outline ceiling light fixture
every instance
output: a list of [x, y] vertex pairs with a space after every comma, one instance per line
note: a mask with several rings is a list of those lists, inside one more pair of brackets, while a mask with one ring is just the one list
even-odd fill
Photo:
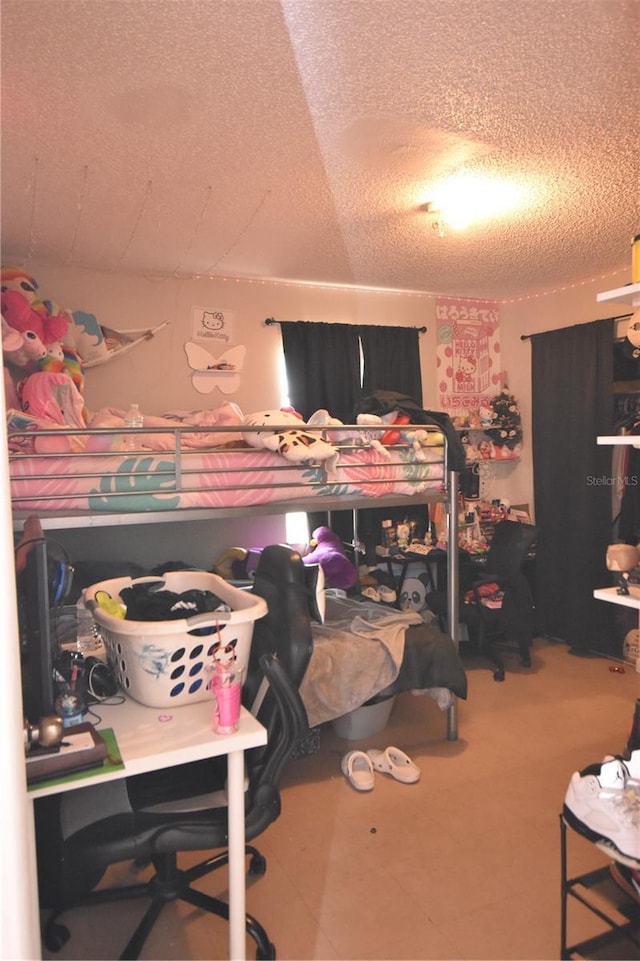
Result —
[[443, 219], [442, 211], [433, 202], [429, 202], [425, 204], [420, 208], [430, 215], [432, 228], [437, 232], [439, 237], [445, 237], [446, 235], [444, 217]]
[[509, 182], [464, 172], [455, 175], [443, 181], [432, 190], [432, 199], [422, 207], [431, 217], [432, 226], [438, 233], [440, 237], [444, 237], [448, 230], [462, 230], [475, 223], [497, 219], [523, 205], [526, 192], [522, 186]]

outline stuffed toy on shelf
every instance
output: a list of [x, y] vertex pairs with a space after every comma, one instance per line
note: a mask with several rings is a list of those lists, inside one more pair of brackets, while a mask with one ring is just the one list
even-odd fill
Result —
[[[49, 418], [54, 407], [57, 421], [61, 386], [72, 385], [65, 393], [67, 408], [75, 410], [85, 406], [77, 401], [84, 389], [84, 377], [80, 357], [66, 342], [68, 332], [73, 323], [69, 314], [50, 301], [39, 299], [37, 281], [21, 268], [6, 266], [0, 270], [3, 356], [7, 407]], [[87, 426], [84, 412], [80, 419], [65, 420], [66, 426]], [[38, 405], [45, 402], [45, 406], [41, 411]], [[67, 394], [74, 394], [71, 400]]]

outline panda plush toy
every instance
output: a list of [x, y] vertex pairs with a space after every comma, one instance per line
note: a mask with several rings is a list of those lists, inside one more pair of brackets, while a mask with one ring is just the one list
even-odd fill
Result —
[[419, 612], [426, 610], [426, 596], [428, 588], [428, 574], [422, 573], [417, 576], [407, 576], [402, 585], [399, 598], [399, 605], [401, 610], [413, 610]]

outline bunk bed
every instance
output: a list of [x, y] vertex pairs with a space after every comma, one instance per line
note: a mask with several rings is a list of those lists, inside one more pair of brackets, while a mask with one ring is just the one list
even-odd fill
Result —
[[[276, 451], [256, 448], [245, 439], [254, 428], [238, 424], [217, 427], [177, 424], [172, 427], [145, 427], [143, 436], [131, 435], [137, 446], [131, 450], [127, 430], [102, 427], [87, 429], [49, 429], [8, 411], [9, 470], [14, 530], [21, 531], [28, 516], [37, 515], [44, 531], [197, 520], [213, 520], [274, 513], [351, 510], [354, 518], [354, 546], [358, 545], [358, 511], [367, 507], [409, 507], [445, 501], [447, 508], [449, 543], [457, 543], [458, 472], [449, 465], [449, 439], [437, 424], [404, 425], [398, 442], [383, 448], [372, 440], [370, 429], [355, 424], [341, 427], [339, 441], [322, 427], [304, 427], [335, 450], [331, 462], [306, 460], [296, 464]], [[448, 552], [449, 615], [450, 637], [458, 648], [457, 584], [457, 550]], [[456, 700], [447, 710], [447, 739], [457, 739]]]

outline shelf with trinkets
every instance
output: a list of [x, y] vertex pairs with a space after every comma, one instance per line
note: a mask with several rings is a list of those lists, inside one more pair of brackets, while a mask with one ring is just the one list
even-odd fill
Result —
[[465, 447], [467, 465], [488, 460], [507, 461], [517, 460], [521, 457], [522, 443], [522, 433], [521, 418], [517, 400], [509, 391], [508, 386], [504, 386], [499, 393], [477, 409], [464, 409], [458, 414], [452, 416], [452, 421]]

